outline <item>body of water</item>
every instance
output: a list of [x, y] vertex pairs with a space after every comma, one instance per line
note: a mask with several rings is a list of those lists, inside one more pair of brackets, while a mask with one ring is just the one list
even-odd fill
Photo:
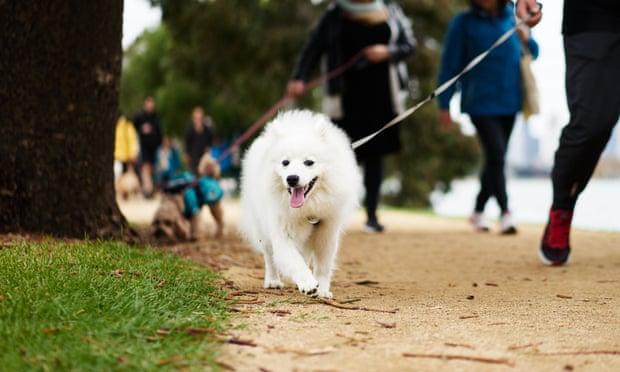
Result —
[[[579, 199], [574, 215], [573, 226], [585, 229], [615, 231], [620, 231], [620, 179], [593, 179]], [[552, 198], [552, 190], [550, 178], [542, 179], [509, 179], [508, 184], [508, 191], [511, 211], [516, 223], [531, 223], [542, 224], [546, 223], [549, 209]], [[451, 191], [446, 194], [436, 192], [432, 196], [433, 209], [440, 215], [458, 217], [468, 217], [472, 212], [476, 195], [479, 190], [479, 183], [477, 179], [470, 178], [453, 182]], [[491, 199], [487, 205], [485, 214], [490, 220], [499, 217], [499, 209], [494, 199]]]

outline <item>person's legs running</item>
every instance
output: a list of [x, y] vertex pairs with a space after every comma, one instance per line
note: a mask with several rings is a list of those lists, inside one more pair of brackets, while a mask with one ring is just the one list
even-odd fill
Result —
[[[505, 175], [505, 166], [502, 167], [501, 171], [496, 179], [497, 184], [495, 187], [496, 191], [496, 198], [501, 211], [500, 222], [500, 233], [504, 235], [512, 235], [517, 233], [517, 230], [513, 221], [509, 208], [507, 189], [507, 183]], [[507, 153], [511, 135], [513, 131], [515, 122], [515, 115], [505, 115], [497, 118], [501, 123], [500, 127], [502, 132], [502, 136], [504, 147], [502, 156], [505, 164], [505, 158]]]
[[493, 188], [494, 169], [491, 159], [495, 158], [496, 154], [496, 142], [500, 132], [494, 126], [495, 124], [492, 117], [484, 117], [472, 116], [472, 122], [476, 129], [478, 139], [483, 151], [484, 160], [483, 167], [480, 174], [480, 190], [476, 198], [475, 213], [482, 213], [488, 200], [495, 192]]
[[504, 170], [508, 140], [510, 136], [514, 122], [514, 116], [505, 117], [501, 116], [477, 117], [473, 116], [472, 121], [476, 128], [477, 134], [483, 150], [485, 160], [480, 180], [481, 184], [481, 188], [476, 200], [476, 205], [474, 213], [472, 217], [472, 222], [478, 230], [486, 231], [488, 229], [481, 216], [485, 205], [490, 196], [495, 196], [503, 214], [508, 213], [508, 200], [506, 190]]
[[380, 188], [383, 176], [383, 159], [379, 156], [375, 157], [370, 157], [363, 160], [364, 174], [364, 183], [366, 195], [365, 199], [365, 203], [367, 214], [367, 227], [377, 232], [381, 232], [383, 230], [383, 226], [378, 223], [377, 212], [380, 194]]
[[483, 213], [485, 208], [486, 204], [491, 196], [493, 191], [492, 190], [493, 185], [492, 178], [492, 173], [489, 168], [485, 162], [480, 174], [480, 190], [477, 195], [474, 209], [475, 213]]
[[500, 162], [501, 169], [497, 169], [496, 177], [494, 179], [495, 185], [494, 189], [496, 190], [495, 195], [502, 214], [509, 213], [508, 200], [505, 172], [505, 159], [508, 148], [509, 141], [514, 127], [515, 119], [514, 114], [509, 116], [501, 116], [497, 118], [502, 137], [501, 144], [502, 148], [501, 159], [501, 164]]
[[481, 147], [483, 151], [485, 161], [480, 172], [480, 189], [475, 201], [474, 211], [470, 219], [470, 223], [472, 224], [476, 231], [483, 232], [489, 231], [489, 227], [484, 216], [484, 210], [487, 203], [493, 192], [492, 172], [486, 159], [493, 155], [488, 153], [488, 143], [493, 142], [491, 133], [486, 129], [489, 123], [486, 117], [472, 117], [472, 121], [477, 130], [476, 132]]
[[569, 123], [562, 131], [552, 174], [552, 179], [554, 196], [548, 224], [543, 237], [540, 251], [543, 262], [550, 265], [562, 265], [567, 261], [570, 253], [570, 229], [573, 211], [579, 195], [585, 188], [591, 177], [602, 152], [620, 115], [620, 42], [620, 36], [606, 33], [587, 33], [565, 37], [566, 60], [567, 64], [566, 81], [568, 104], [571, 117]]

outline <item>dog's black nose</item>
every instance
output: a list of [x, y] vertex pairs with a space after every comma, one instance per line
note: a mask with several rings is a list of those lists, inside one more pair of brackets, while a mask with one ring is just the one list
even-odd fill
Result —
[[299, 181], [299, 176], [295, 175], [288, 175], [286, 179], [287, 183], [290, 187], [294, 187], [298, 185]]

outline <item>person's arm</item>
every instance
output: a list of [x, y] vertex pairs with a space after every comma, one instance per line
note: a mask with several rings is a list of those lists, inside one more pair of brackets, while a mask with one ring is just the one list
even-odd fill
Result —
[[416, 42], [412, 27], [412, 23], [410, 19], [406, 17], [401, 8], [394, 3], [391, 6], [390, 14], [395, 17], [399, 28], [399, 34], [395, 45], [389, 45], [389, 58], [393, 61], [401, 61], [411, 56], [415, 52]]
[[316, 66], [320, 58], [326, 50], [328, 34], [327, 33], [328, 24], [332, 10], [327, 10], [321, 17], [310, 33], [309, 37], [300, 54], [296, 63], [292, 76], [292, 80], [298, 80], [307, 81], [312, 71]]
[[[456, 16], [451, 22], [445, 37], [440, 70], [438, 78], [438, 86], [442, 84], [456, 75], [465, 67], [465, 41], [464, 36], [465, 32], [463, 24], [465, 15], [460, 14]], [[448, 110], [451, 99], [456, 90], [456, 86], [454, 84], [438, 96], [439, 108], [442, 110]]]
[[528, 20], [527, 24], [529, 27], [533, 27], [540, 22], [542, 16], [542, 12], [540, 11], [540, 7], [537, 0], [517, 0], [516, 9], [517, 7], [517, 16], [521, 19], [527, 19], [530, 15], [535, 14]]

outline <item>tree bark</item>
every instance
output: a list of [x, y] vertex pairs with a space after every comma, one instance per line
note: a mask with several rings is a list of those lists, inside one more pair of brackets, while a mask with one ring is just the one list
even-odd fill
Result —
[[0, 0], [0, 232], [30, 232], [72, 237], [122, 237], [128, 225], [117, 206], [114, 192], [113, 163], [114, 130], [118, 109], [118, 86], [122, 56], [121, 40], [123, 0]]

